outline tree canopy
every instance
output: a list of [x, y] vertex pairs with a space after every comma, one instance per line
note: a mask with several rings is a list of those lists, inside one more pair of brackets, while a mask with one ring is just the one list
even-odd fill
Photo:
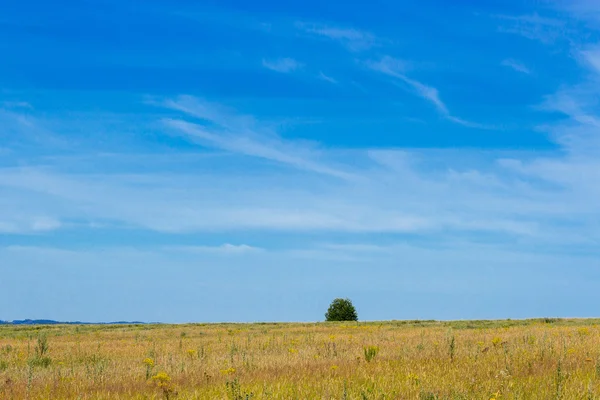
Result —
[[332, 302], [329, 307], [325, 315], [326, 321], [357, 321], [358, 319], [357, 313], [355, 308], [352, 303], [349, 299], [336, 298]]

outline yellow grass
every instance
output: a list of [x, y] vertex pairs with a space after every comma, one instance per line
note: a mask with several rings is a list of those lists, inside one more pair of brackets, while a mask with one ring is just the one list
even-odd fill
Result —
[[[0, 327], [0, 399], [268, 399], [600, 399], [600, 320], [531, 320], [523, 321], [403, 322], [319, 324], [260, 324], [93, 326]], [[40, 356], [37, 341], [40, 335], [48, 335], [48, 351]]]

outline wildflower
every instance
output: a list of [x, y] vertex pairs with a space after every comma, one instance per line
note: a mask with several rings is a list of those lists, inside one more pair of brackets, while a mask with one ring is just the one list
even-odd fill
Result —
[[195, 355], [196, 357], [197, 351], [193, 349], [189, 349], [188, 351], [187, 349], [187, 354], [189, 355], [190, 359], [193, 359]]
[[288, 350], [290, 354], [297, 354], [298, 352], [298, 350], [294, 348], [289, 348]]
[[230, 375], [235, 373], [236, 371], [237, 370], [233, 367], [229, 367], [229, 368], [221, 370], [220, 372], [224, 375]]
[[363, 348], [365, 358], [367, 362], [369, 362], [373, 360], [379, 351], [379, 347], [375, 346], [369, 346]]
[[492, 342], [493, 346], [495, 346], [495, 347], [502, 343], [502, 339], [499, 337], [494, 337], [491, 342]]
[[175, 389], [171, 381], [171, 377], [165, 372], [161, 371], [152, 377], [152, 380], [161, 391], [162, 391], [165, 398], [169, 400], [171, 393], [173, 393]]
[[143, 364], [146, 366], [146, 379], [147, 381], [150, 377], [152, 372], [153, 366], [154, 368], [155, 363], [153, 359], [148, 357], [149, 358], [147, 358], [143, 360]]
[[419, 383], [419, 379], [418, 375], [415, 374], [411, 372], [407, 376], [407, 380], [413, 384], [418, 385]]
[[171, 377], [165, 372], [161, 371], [156, 374], [156, 375], [152, 376], [152, 381], [154, 381], [159, 388], [166, 388], [168, 387], [171, 380]]
[[153, 359], [151, 358], [146, 358], [143, 360], [143, 364], [150, 368], [154, 367], [155, 363]]
[[331, 368], [332, 371], [336, 371], [338, 368], [338, 366], [336, 365], [332, 365]]

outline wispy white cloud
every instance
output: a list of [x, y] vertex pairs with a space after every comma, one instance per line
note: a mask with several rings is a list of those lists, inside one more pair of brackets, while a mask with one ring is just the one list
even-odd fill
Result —
[[201, 245], [191, 246], [169, 246], [165, 248], [165, 250], [179, 252], [198, 254], [212, 254], [235, 255], [244, 255], [263, 252], [264, 249], [257, 247], [250, 246], [245, 244], [237, 245], [227, 243], [217, 246], [205, 246]]
[[377, 44], [378, 40], [376, 36], [369, 32], [351, 28], [344, 28], [319, 24], [301, 22], [297, 22], [296, 27], [307, 33], [326, 38], [340, 43], [348, 49], [352, 51], [362, 51], [370, 48]]
[[32, 221], [31, 228], [35, 231], [46, 231], [59, 229], [62, 225], [60, 221], [56, 219], [52, 218], [38, 217], [40, 218], [36, 218]]
[[395, 78], [399, 80], [409, 88], [415, 94], [431, 103], [438, 111], [442, 115], [450, 121], [466, 127], [484, 129], [491, 129], [488, 126], [463, 119], [452, 115], [446, 105], [441, 99], [437, 88], [427, 85], [417, 80], [408, 77], [405, 72], [408, 68], [408, 64], [406, 61], [397, 59], [388, 56], [384, 56], [381, 60], [375, 61], [367, 61], [367, 66], [373, 70]]
[[510, 68], [518, 72], [526, 74], [531, 74], [531, 72], [529, 68], [522, 63], [516, 60], [512, 59], [506, 59], [502, 61], [502, 65]]
[[277, 59], [263, 59], [262, 64], [265, 68], [281, 73], [290, 73], [302, 68], [303, 64], [291, 58], [279, 58]]
[[[573, 87], [564, 87], [552, 95], [548, 96], [540, 108], [551, 111], [558, 111], [568, 116], [571, 120], [585, 126], [592, 126], [600, 129], [600, 118], [590, 109], [595, 103], [595, 99], [591, 95], [595, 90], [594, 85], [580, 85]], [[563, 141], [568, 137], [572, 139], [582, 136], [582, 132], [578, 132], [578, 135], [564, 135], [565, 137], [558, 139]]]
[[539, 14], [535, 13], [528, 15], [511, 16], [509, 15], [501, 15], [495, 16], [503, 22], [498, 28], [499, 32], [516, 34], [531, 40], [535, 40], [545, 44], [550, 44], [554, 42], [559, 38], [564, 37], [565, 22], [556, 19], [540, 16]]
[[174, 119], [164, 119], [165, 124], [195, 141], [234, 153], [267, 159], [298, 168], [344, 179], [352, 179], [352, 174], [337, 168], [331, 167], [318, 161], [319, 151], [317, 145], [310, 146], [306, 143], [298, 143], [281, 139], [273, 129], [262, 126], [250, 116], [242, 116], [218, 106], [189, 96], [182, 96], [174, 100], [165, 100], [165, 106], [182, 111], [197, 118], [210, 122], [211, 126]]
[[3, 107], [10, 108], [18, 108], [29, 109], [33, 109], [33, 107], [29, 102], [21, 101], [5, 101], [1, 103]]
[[[452, 170], [422, 171], [419, 167], [424, 161], [452, 166], [457, 161], [451, 154], [389, 151], [384, 154], [372, 152], [371, 157], [377, 164], [366, 164], [360, 179], [351, 181], [322, 181], [313, 175], [299, 176], [282, 171], [265, 176], [255, 172], [243, 162], [240, 169], [224, 170], [211, 163], [210, 172], [191, 175], [157, 173], [133, 174], [75, 174], [39, 168], [0, 169], [0, 186], [5, 194], [14, 194], [13, 199], [30, 198], [29, 203], [15, 202], [11, 208], [3, 208], [0, 214], [5, 218], [43, 213], [56, 219], [99, 222], [101, 227], [126, 227], [176, 233], [184, 232], [264, 230], [291, 232], [401, 233], [433, 234], [483, 232], [547, 241], [544, 236], [555, 220], [567, 217], [576, 220], [590, 212], [598, 212], [598, 205], [590, 196], [580, 199], [576, 213], [569, 208], [588, 184], [583, 181], [575, 182], [577, 190], [553, 190], [532, 184], [537, 180], [548, 181], [558, 169], [549, 164], [542, 169], [533, 169], [521, 160], [519, 169], [507, 169], [503, 163], [494, 173], [488, 175], [454, 166]], [[586, 172], [564, 167], [559, 168], [567, 183], [570, 177]], [[364, 157], [364, 149], [350, 153], [348, 158], [356, 162]], [[587, 232], [583, 218], [577, 226], [577, 234]], [[564, 239], [575, 232], [560, 232]], [[597, 167], [591, 163], [584, 167], [590, 170]], [[463, 150], [458, 157], [470, 158]], [[536, 165], [545, 165], [541, 157]], [[514, 181], [515, 174], [524, 178]], [[594, 235], [588, 235], [588, 240], [594, 240]], [[236, 195], [230, 196], [234, 187]], [[531, 172], [524, 174], [527, 167]]]
[[34, 116], [34, 110], [27, 107], [0, 108], [0, 142], [5, 146], [10, 147], [14, 146], [31, 145], [45, 146], [55, 152], [71, 148], [73, 144], [73, 140], [68, 140], [51, 130], [45, 122]]
[[[600, 47], [594, 45], [578, 51], [576, 59], [584, 69], [590, 72], [588, 79], [576, 84], [562, 87], [554, 93], [546, 98], [540, 108], [545, 110], [561, 112], [569, 117], [569, 125], [561, 125], [553, 127], [553, 132], [560, 132], [557, 138], [563, 145], [571, 146], [576, 143], [586, 142], [588, 147], [598, 136], [594, 129], [600, 128], [600, 116], [597, 112], [599, 103], [596, 95], [600, 87], [597, 79], [600, 74]], [[564, 132], [571, 131], [571, 135]], [[583, 150], [582, 146], [579, 151]]]
[[385, 246], [367, 243], [345, 243], [341, 244], [337, 243], [328, 243], [322, 244], [319, 247], [326, 250], [355, 253], [387, 253], [392, 250], [392, 246]]
[[495, 126], [484, 124], [479, 123], [467, 120], [457, 117], [450, 115], [446, 117], [450, 121], [469, 128], [480, 129], [489, 130], [493, 130], [497, 129]]
[[[93, 147], [79, 162], [90, 163], [83, 169], [67, 160], [54, 164], [48, 159], [33, 159], [24, 166], [17, 159], [0, 169], [0, 218], [5, 232], [30, 232], [66, 228], [72, 221], [99, 229], [137, 229], [169, 233], [258, 231], [306, 233], [317, 232], [411, 234], [443, 239], [480, 235], [493, 241], [508, 237], [535, 246], [570, 242], [583, 246], [593, 246], [600, 242], [595, 215], [600, 214], [597, 180], [599, 145], [595, 79], [577, 86], [564, 88], [548, 99], [544, 108], [564, 112], [567, 120], [547, 128], [561, 151], [511, 153], [493, 150], [483, 155], [478, 149], [415, 150], [411, 149], [328, 148], [320, 144], [282, 138], [272, 124], [213, 103], [189, 96], [155, 100], [153, 104], [169, 109], [169, 118], [163, 120], [165, 129], [203, 147], [218, 150], [219, 157], [204, 157], [193, 169], [177, 170], [185, 158], [158, 158], [152, 169], [135, 167], [133, 161], [121, 162], [118, 157], [133, 157], [126, 154], [111, 157], [112, 172], [99, 170], [97, 165], [106, 165], [106, 158], [97, 154]], [[443, 114], [447, 108], [435, 90], [406, 76], [407, 67], [398, 59], [371, 65], [428, 100]], [[244, 251], [250, 249], [226, 247], [218, 251]], [[213, 251], [200, 246], [197, 251]], [[137, 163], [148, 164], [146, 157]]]
[[11, 234], [33, 234], [53, 231], [59, 229], [64, 225], [57, 219], [52, 217], [38, 216], [26, 216], [15, 210], [15, 214], [13, 216], [7, 215], [0, 215], [0, 233]]
[[416, 91], [418, 95], [432, 103], [441, 113], [445, 115], [450, 115], [447, 107], [443, 101], [440, 98], [438, 89], [424, 84], [416, 80], [409, 78], [404, 75], [398, 74], [394, 75], [403, 81]]
[[587, 67], [597, 74], [600, 74], [600, 46], [596, 45], [593, 46], [589, 46], [583, 50], [579, 51], [579, 58], [584, 66]]
[[561, 10], [566, 10], [574, 16], [579, 20], [591, 21], [596, 22], [600, 21], [600, 4], [595, 0], [555, 0], [555, 5]]
[[323, 80], [333, 84], [338, 84], [338, 81], [335, 79], [325, 74], [321, 71], [320, 70], [318, 77]]
[[427, 100], [437, 108], [443, 115], [449, 115], [448, 109], [439, 97], [439, 93], [437, 89], [410, 78], [404, 73], [407, 64], [405, 61], [386, 56], [377, 61], [368, 61], [367, 66], [372, 69], [398, 79], [406, 84], [419, 96]]

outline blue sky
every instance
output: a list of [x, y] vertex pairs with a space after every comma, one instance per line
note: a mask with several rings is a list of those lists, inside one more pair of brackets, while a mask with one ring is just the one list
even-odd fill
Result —
[[42, 318], [94, 321], [131, 320], [174, 322], [199, 321], [319, 321], [334, 296], [353, 299], [361, 319], [415, 319], [518, 318], [542, 316], [597, 316], [600, 294], [600, 192], [600, 7], [596, 1], [372, 1], [368, 2], [174, 1], [3, 1], [0, 26], [0, 319]]

